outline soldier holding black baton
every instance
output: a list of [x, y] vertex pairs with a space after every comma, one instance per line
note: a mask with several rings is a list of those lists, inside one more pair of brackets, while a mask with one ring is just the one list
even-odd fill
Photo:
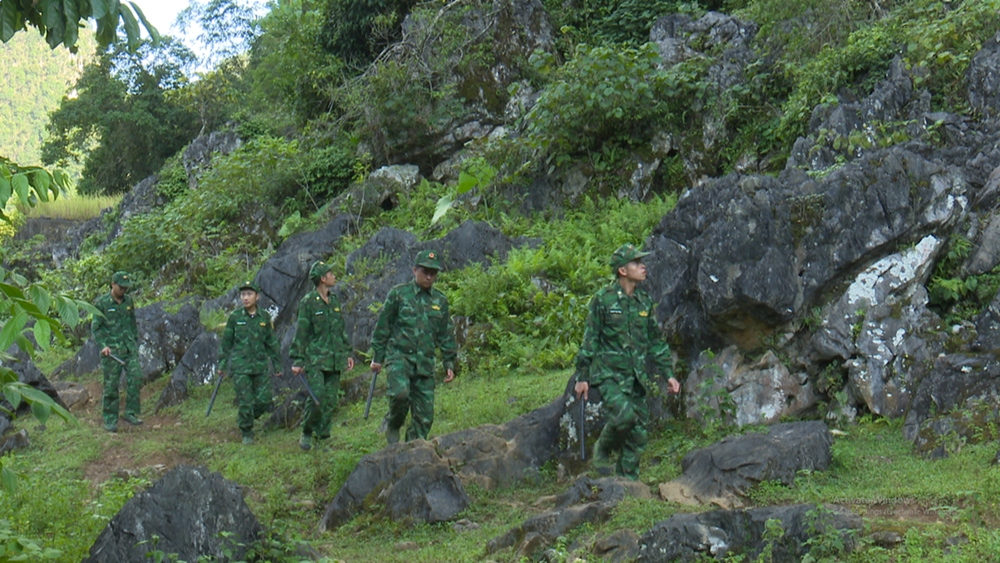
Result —
[[98, 298], [94, 304], [101, 314], [94, 316], [92, 323], [92, 335], [100, 350], [103, 379], [103, 407], [102, 411], [104, 427], [108, 432], [116, 433], [120, 407], [119, 390], [121, 372], [125, 372], [126, 401], [125, 410], [122, 420], [133, 425], [140, 425], [140, 393], [142, 382], [142, 375], [138, 360], [138, 334], [133, 300], [127, 293], [131, 285], [129, 273], [120, 271], [113, 274], [110, 292]]
[[339, 398], [340, 376], [345, 364], [348, 371], [354, 368], [354, 360], [350, 355], [350, 347], [347, 337], [339, 299], [330, 290], [336, 282], [336, 277], [332, 270], [332, 264], [320, 261], [313, 264], [309, 273], [310, 280], [315, 284], [315, 290], [310, 292], [300, 301], [295, 335], [290, 351], [293, 373], [302, 378], [312, 400], [307, 404], [299, 446], [304, 450], [311, 450], [312, 438], [325, 439], [329, 437], [333, 414]]
[[243, 445], [253, 444], [254, 438], [253, 428], [254, 420], [272, 409], [272, 397], [271, 382], [268, 376], [268, 359], [271, 363], [272, 372], [280, 376], [281, 364], [280, 348], [275, 335], [272, 321], [268, 313], [257, 306], [260, 290], [253, 282], [248, 281], [240, 286], [240, 297], [243, 308], [233, 312], [229, 318], [220, 343], [220, 381], [226, 371], [232, 374], [239, 404], [238, 411], [238, 425], [241, 431]]

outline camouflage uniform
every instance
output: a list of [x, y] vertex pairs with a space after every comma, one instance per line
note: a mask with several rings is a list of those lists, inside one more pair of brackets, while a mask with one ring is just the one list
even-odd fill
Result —
[[[252, 435], [254, 420], [272, 409], [272, 392], [269, 373], [279, 371], [281, 367], [280, 349], [273, 328], [273, 323], [268, 313], [259, 307], [252, 316], [244, 307], [230, 314], [221, 342], [219, 366], [222, 370], [232, 374], [239, 404], [237, 420], [239, 428], [244, 436]], [[256, 286], [248, 283], [239, 289], [250, 289], [259, 292]], [[274, 369], [268, 369], [269, 358]]]
[[[577, 357], [577, 379], [598, 388], [602, 398], [606, 423], [595, 447], [595, 460], [605, 460], [615, 451], [621, 451], [616, 468], [618, 474], [634, 479], [638, 478], [639, 461], [648, 441], [647, 422], [650, 414], [644, 397], [654, 388], [655, 383], [647, 372], [647, 359], [651, 360], [656, 372], [667, 378], [673, 377], [669, 359], [669, 347], [660, 337], [653, 310], [654, 304], [646, 292], [637, 287], [630, 297], [617, 282], [595, 293], [591, 301], [583, 342]], [[639, 252], [634, 246], [627, 245], [634, 250], [620, 253], [624, 255], [617, 260], [613, 257], [612, 266], [625, 257], [640, 258], [648, 253]]]
[[[409, 411], [412, 415], [406, 434], [406, 440], [427, 439], [433, 421], [435, 380], [434, 373], [436, 349], [440, 348], [444, 369], [453, 371], [457, 352], [453, 326], [449, 315], [447, 297], [439, 290], [432, 288], [425, 290], [412, 281], [394, 287], [389, 291], [372, 336], [373, 362], [385, 365], [388, 385], [389, 411], [386, 417], [386, 426], [393, 431], [401, 428]], [[426, 251], [418, 255], [418, 265], [440, 270], [440, 265], [433, 252]]]
[[[138, 359], [138, 333], [133, 299], [127, 293], [119, 303], [108, 293], [98, 298], [93, 305], [104, 315], [94, 315], [91, 328], [93, 337], [99, 349], [110, 348], [112, 354], [125, 362], [124, 366], [110, 357], [102, 356], [101, 363], [103, 374], [103, 419], [106, 427], [114, 427], [117, 423], [119, 415], [119, 388], [121, 372], [125, 371], [126, 402], [125, 409], [125, 416], [137, 419], [141, 411], [140, 394], [142, 383], [142, 374]], [[118, 272], [113, 275], [113, 282], [125, 288], [130, 286], [129, 274]]]
[[[329, 437], [333, 413], [338, 405], [341, 370], [345, 367], [350, 350], [339, 300], [333, 292], [328, 293], [328, 302], [324, 302], [317, 290], [312, 290], [300, 301], [296, 331], [290, 351], [293, 366], [304, 367], [304, 375], [311, 389], [320, 402], [319, 407], [311, 400], [307, 403], [303, 425], [303, 437], [315, 435], [322, 440]], [[323, 263], [317, 263], [311, 269], [310, 276], [316, 283], [331, 267]]]

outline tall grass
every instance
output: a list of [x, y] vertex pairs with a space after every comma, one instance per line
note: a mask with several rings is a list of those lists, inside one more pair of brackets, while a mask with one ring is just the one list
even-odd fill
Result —
[[28, 218], [52, 218], [78, 220], [87, 220], [98, 216], [104, 209], [116, 206], [121, 200], [123, 196], [104, 196], [90, 197], [70, 195], [47, 202], [40, 202], [34, 207], [20, 206], [20, 211]]

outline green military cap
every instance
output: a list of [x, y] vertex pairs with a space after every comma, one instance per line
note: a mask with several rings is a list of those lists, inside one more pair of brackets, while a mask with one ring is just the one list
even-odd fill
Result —
[[642, 258], [651, 254], [651, 252], [646, 252], [642, 251], [632, 243], [621, 245], [612, 255], [609, 263], [615, 272], [619, 268], [624, 266], [630, 261]]
[[131, 277], [127, 272], [123, 271], [118, 271], [113, 274], [112, 278], [112, 282], [124, 288], [129, 288], [131, 285]]
[[239, 286], [239, 291], [244, 291], [242, 290], [249, 289], [254, 291], [259, 294], [261, 291], [258, 285], [251, 281], [246, 281]]
[[439, 257], [439, 254], [431, 250], [424, 250], [417, 254], [415, 261], [415, 266], [418, 266], [430, 269], [441, 270], [441, 265]]
[[309, 279], [315, 284], [319, 283], [320, 279], [327, 273], [333, 269], [333, 264], [327, 263], [323, 261], [318, 261], [313, 263], [309, 272]]

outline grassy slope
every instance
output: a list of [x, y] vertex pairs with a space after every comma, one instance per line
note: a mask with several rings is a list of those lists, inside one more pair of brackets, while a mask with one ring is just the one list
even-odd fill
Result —
[[[22, 475], [16, 496], [0, 495], [0, 512], [23, 534], [64, 552], [61, 561], [80, 561], [102, 528], [133, 492], [149, 485], [165, 469], [183, 463], [206, 465], [245, 487], [247, 501], [260, 520], [283, 539], [267, 545], [273, 557], [302, 541], [334, 561], [478, 561], [487, 559], [482, 546], [523, 519], [546, 508], [538, 499], [565, 489], [554, 467], [545, 467], [538, 481], [501, 491], [470, 490], [474, 505], [462, 515], [481, 526], [476, 530], [457, 532], [448, 524], [406, 526], [363, 515], [333, 533], [318, 533], [315, 524], [360, 457], [383, 446], [376, 415], [365, 422], [362, 403], [343, 406], [337, 414], [331, 447], [303, 454], [297, 447], [297, 430], [279, 430], [260, 434], [255, 447], [240, 446], [231, 384], [225, 385], [210, 419], [203, 416], [211, 388], [194, 388], [186, 404], [148, 417], [141, 428], [124, 427], [116, 436], [101, 431], [96, 399], [78, 413], [79, 427], [53, 421], [43, 433], [33, 419], [17, 422], [31, 433], [34, 446], [14, 457], [14, 467]], [[835, 440], [833, 466], [828, 472], [800, 475], [793, 489], [766, 483], [751, 493], [753, 503], [834, 502], [846, 504], [864, 516], [869, 529], [895, 531], [904, 536], [906, 542], [892, 551], [870, 545], [850, 558], [856, 561], [990, 560], [1000, 547], [1000, 534], [993, 531], [1000, 517], [1000, 470], [988, 465], [996, 445], [965, 446], [960, 453], [942, 461], [925, 461], [914, 455], [896, 423], [862, 422]], [[440, 390], [435, 435], [485, 423], [499, 423], [548, 403], [561, 392], [569, 373], [555, 372], [540, 376], [514, 373], [500, 381], [468, 376]], [[671, 423], [653, 435], [642, 476], [651, 486], [677, 475], [681, 456], [706, 441], [691, 424]], [[600, 534], [627, 527], [640, 533], [676, 512], [696, 510], [656, 500], [632, 500], [625, 503], [610, 523], [573, 531], [564, 545], [577, 541], [587, 544]], [[166, 377], [143, 389], [147, 413], [166, 381]], [[84, 381], [95, 398], [100, 396], [96, 375]], [[510, 551], [494, 554], [495, 560], [512, 560]]]

